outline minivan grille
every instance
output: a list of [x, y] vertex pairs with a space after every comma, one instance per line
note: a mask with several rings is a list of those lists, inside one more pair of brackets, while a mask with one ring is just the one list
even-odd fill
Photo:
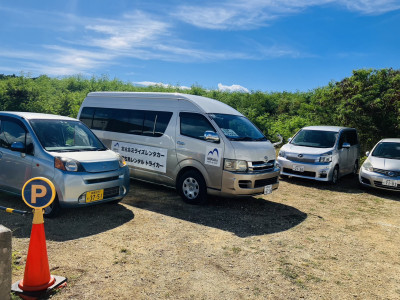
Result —
[[287, 168], [283, 168], [283, 172], [285, 173], [289, 173], [294, 175], [298, 175], [302, 176], [311, 177], [315, 178], [316, 176], [316, 172], [305, 171], [303, 172], [295, 171], [291, 169]]
[[299, 162], [314, 163], [316, 162], [315, 158], [305, 158], [304, 156], [300, 157], [297, 156], [299, 155], [287, 155], [286, 158], [291, 161]]
[[258, 161], [250, 162], [248, 163], [248, 167], [249, 173], [253, 173], [260, 172], [274, 170], [275, 160], [271, 160], [267, 162], [263, 161]]

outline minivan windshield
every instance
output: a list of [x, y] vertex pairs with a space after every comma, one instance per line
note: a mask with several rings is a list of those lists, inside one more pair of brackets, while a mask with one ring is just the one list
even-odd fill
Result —
[[66, 152], [89, 151], [103, 151], [107, 149], [100, 141], [85, 125], [78, 121], [70, 120], [42, 119], [37, 119], [29, 121], [41, 144], [47, 151], [54, 152]]
[[335, 144], [338, 134], [338, 132], [327, 131], [319, 130], [312, 130], [302, 129], [292, 140], [290, 143], [294, 145], [300, 146], [320, 148], [333, 148]]
[[388, 142], [382, 142], [377, 145], [374, 150], [372, 154], [372, 156], [383, 158], [394, 159], [400, 159], [400, 143]]
[[224, 134], [229, 140], [238, 141], [266, 141], [267, 139], [259, 129], [245, 117], [236, 115], [220, 114], [213, 113], [209, 115], [215, 122], [219, 127]]

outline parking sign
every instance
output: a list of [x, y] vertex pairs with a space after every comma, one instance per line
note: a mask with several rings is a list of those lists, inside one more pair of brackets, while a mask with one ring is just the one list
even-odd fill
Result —
[[25, 203], [30, 207], [36, 209], [41, 209], [46, 207], [50, 205], [54, 201], [56, 194], [55, 188], [53, 184], [49, 179], [42, 177], [36, 177], [27, 181], [24, 185], [22, 191], [22, 197]]

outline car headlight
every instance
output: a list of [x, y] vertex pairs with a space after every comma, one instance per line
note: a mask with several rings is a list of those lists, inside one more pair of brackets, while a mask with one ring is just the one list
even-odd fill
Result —
[[373, 171], [373, 167], [371, 163], [369, 161], [365, 161], [363, 165], [362, 164], [362, 168], [366, 170], [367, 171], [373, 172], [371, 171]]
[[332, 152], [327, 152], [329, 153], [323, 154], [323, 155], [319, 157], [319, 162], [326, 163], [332, 162]]
[[83, 166], [77, 161], [73, 159], [62, 157], [55, 157], [54, 160], [54, 165], [56, 169], [73, 172], [83, 172], [84, 170]]
[[278, 154], [279, 157], [285, 157], [286, 153], [284, 152], [286, 151], [280, 150]]
[[224, 162], [224, 169], [228, 171], [246, 172], [247, 170], [247, 161], [241, 160], [225, 159]]
[[120, 168], [121, 168], [127, 165], [126, 161], [125, 161], [124, 157], [119, 154], [117, 154], [119, 162], [119, 164]]

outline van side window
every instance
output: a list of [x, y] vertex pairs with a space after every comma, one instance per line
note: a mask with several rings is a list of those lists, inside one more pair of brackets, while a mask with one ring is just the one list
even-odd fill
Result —
[[83, 108], [79, 119], [86, 124], [90, 129], [115, 132], [140, 135], [159, 137], [163, 135], [172, 116], [172, 112], [136, 110], [123, 109], [101, 108], [87, 107]]
[[347, 138], [348, 144], [349, 142], [351, 146], [359, 144], [358, 143], [358, 139], [356, 130], [351, 130], [347, 131]]
[[204, 140], [204, 135], [205, 131], [212, 131], [216, 132], [212, 125], [210, 123], [203, 115], [195, 113], [186, 113], [180, 112], [180, 133], [183, 135], [198, 139]]
[[22, 142], [25, 146], [26, 133], [25, 129], [23, 127], [16, 123], [11, 121], [4, 120], [1, 122], [0, 137], [0, 147], [7, 148], [11, 148], [11, 145], [15, 142]]

